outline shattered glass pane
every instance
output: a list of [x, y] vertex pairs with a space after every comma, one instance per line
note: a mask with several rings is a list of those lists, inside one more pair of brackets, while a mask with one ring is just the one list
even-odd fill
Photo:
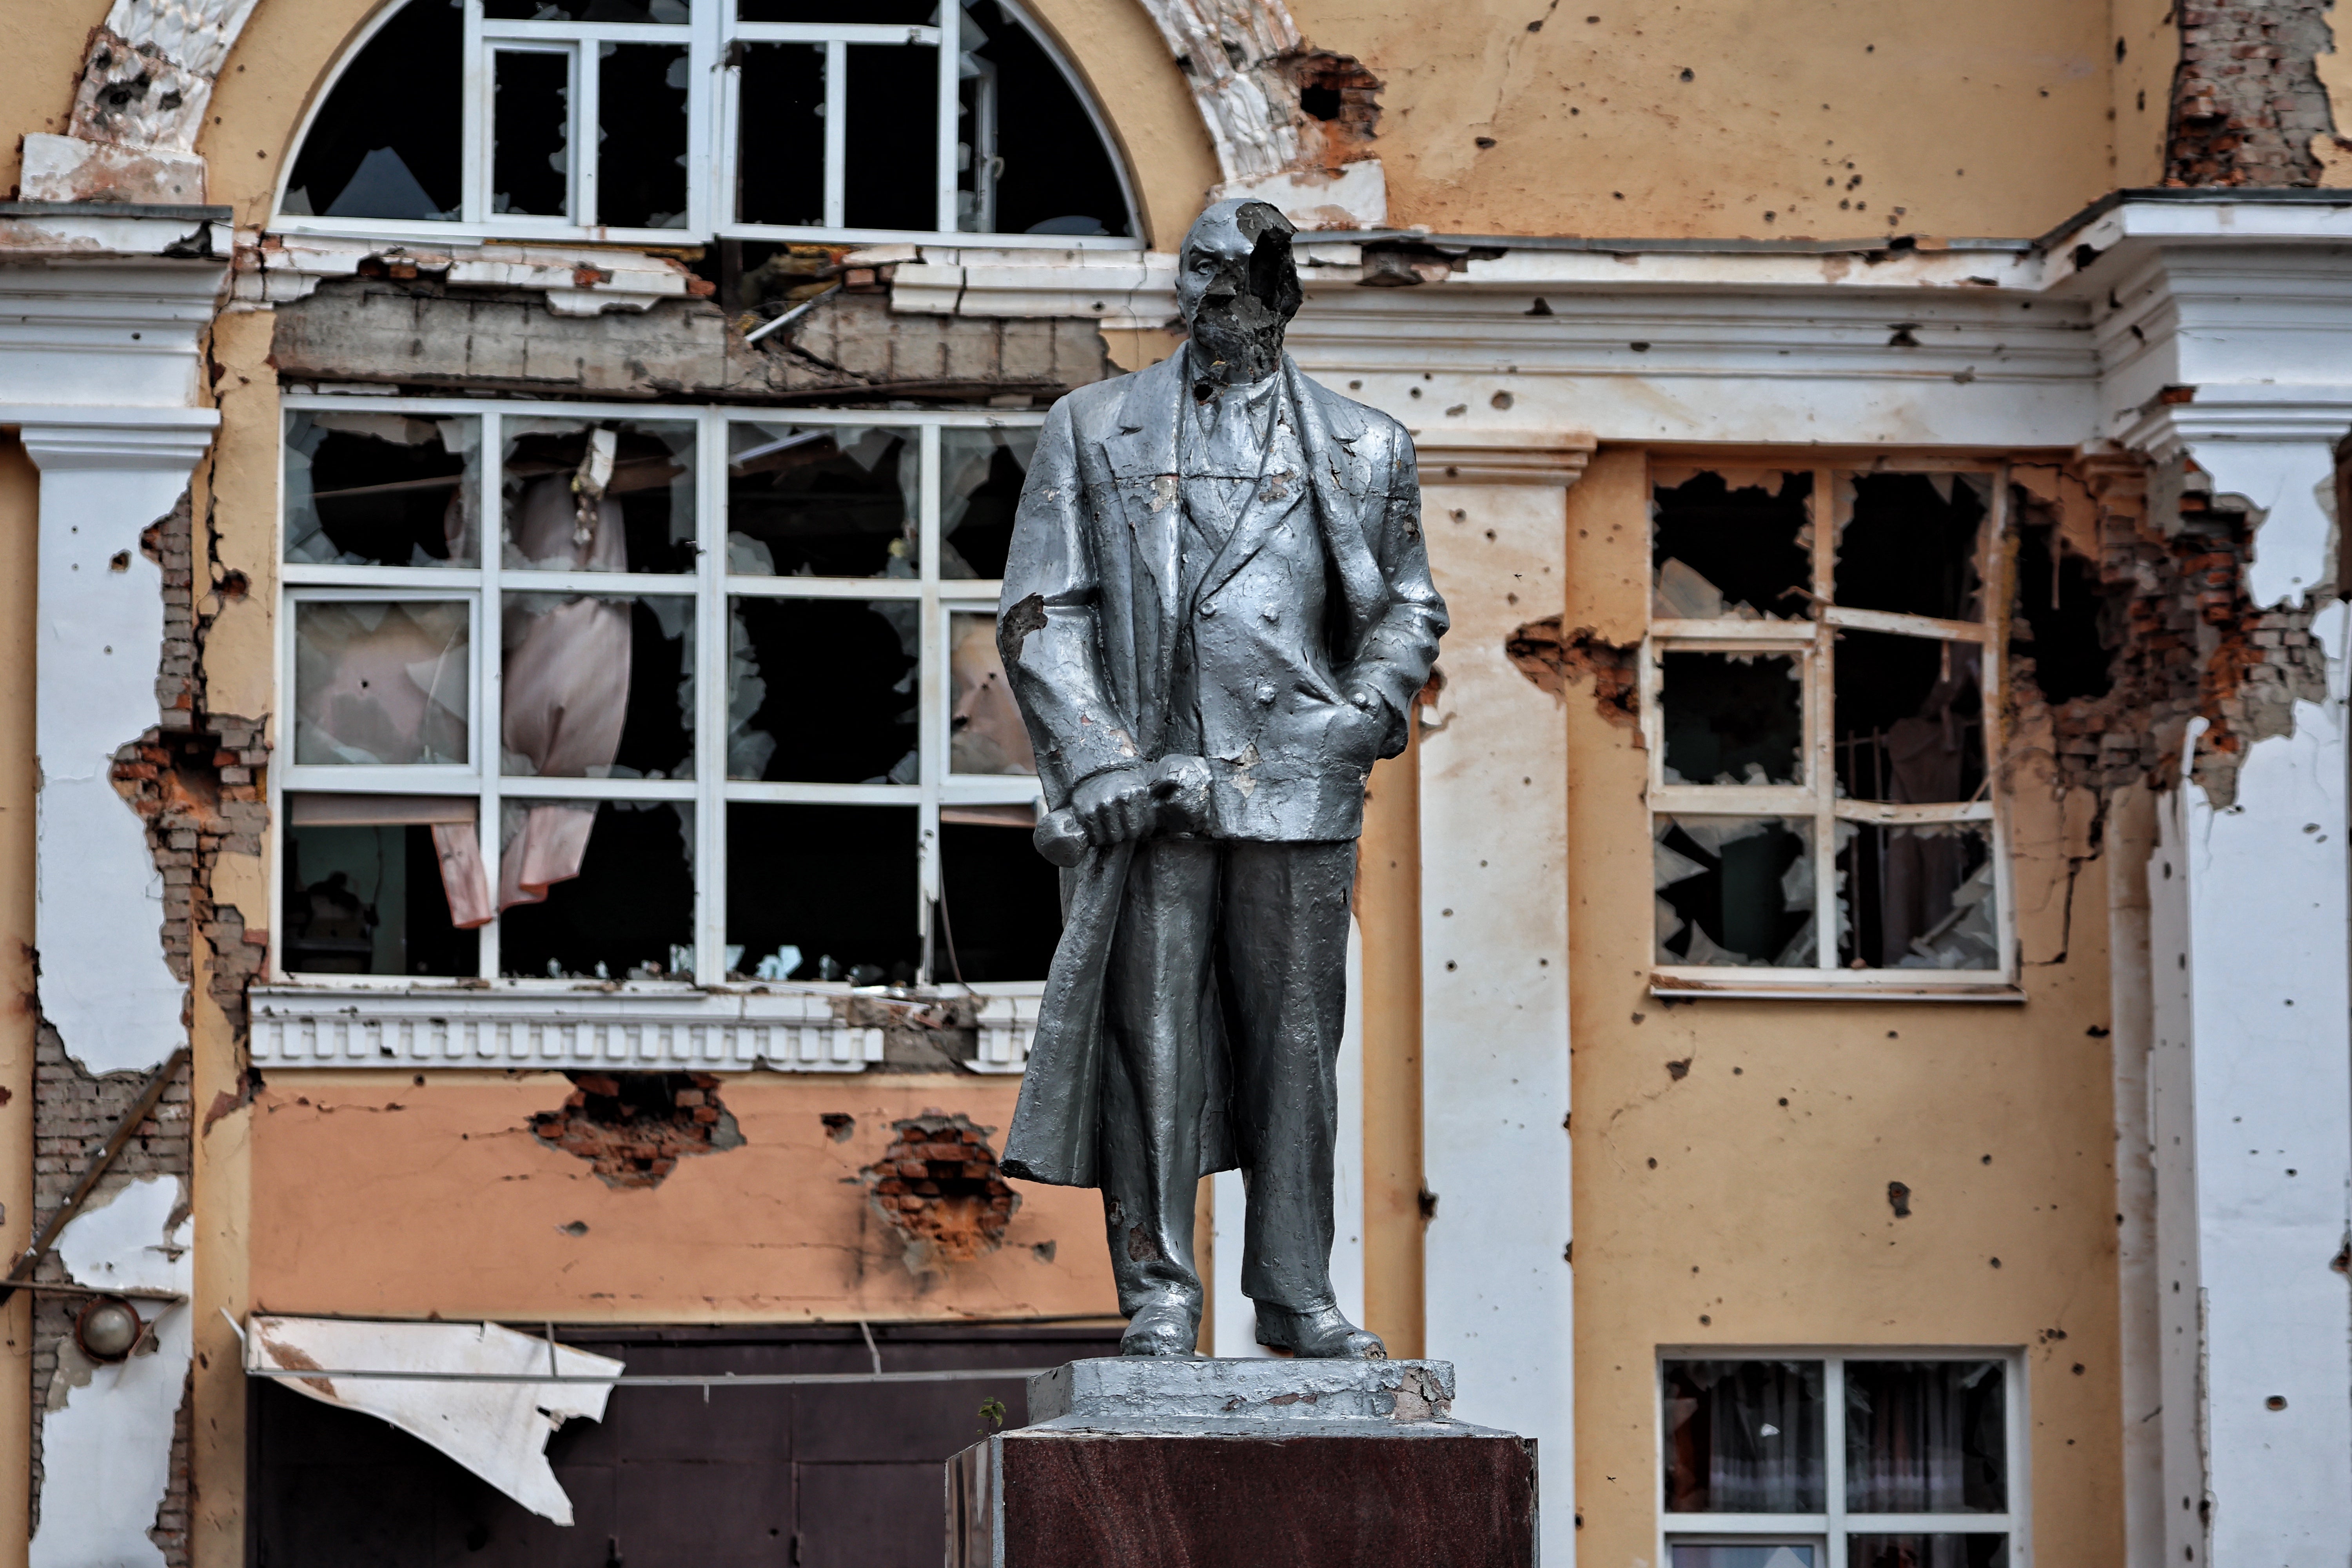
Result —
[[[391, 16], [340, 75], [305, 136], [280, 210], [288, 215], [419, 221], [452, 221], [460, 215], [463, 122], [463, 11], [460, 5], [414, 0]], [[397, 115], [383, 112], [387, 102], [401, 105]]]
[[282, 853], [282, 965], [291, 973], [472, 976], [478, 972], [477, 932], [453, 928], [432, 830], [426, 824], [320, 825], [303, 822], [299, 804], [313, 797], [293, 795]]
[[1668, 1361], [1663, 1366], [1665, 1507], [1670, 1513], [1816, 1513], [1825, 1507], [1824, 1364], [1817, 1361]]
[[876, 426], [796, 426], [784, 423], [752, 421], [731, 425], [728, 511], [728, 570], [740, 574], [915, 578], [918, 574], [917, 535], [920, 468], [913, 430]]
[[940, 157], [937, 143], [939, 50], [929, 46], [854, 45], [847, 48], [846, 78], [845, 222], [852, 228], [932, 231], [939, 227], [935, 170]]
[[1818, 1548], [1811, 1542], [1735, 1543], [1683, 1542], [1671, 1544], [1670, 1568], [1816, 1568]]
[[917, 812], [912, 806], [739, 804], [728, 806], [727, 945], [741, 949], [740, 974], [746, 978], [846, 981], [857, 984], [908, 984], [916, 978], [920, 959]]
[[570, 216], [571, 163], [569, 116], [572, 50], [499, 49], [493, 53], [494, 115], [492, 210], [497, 214], [564, 217]]
[[459, 601], [310, 601], [294, 605], [296, 714], [295, 760], [299, 764], [463, 764], [467, 759], [470, 686], [468, 605]]
[[675, 962], [693, 945], [693, 806], [686, 802], [530, 802], [509, 799], [503, 804], [499, 852], [500, 969], [506, 976], [594, 980], [691, 979], [691, 963]]
[[288, 413], [284, 452], [285, 556], [289, 562], [404, 567], [474, 566], [478, 561], [477, 472], [480, 423], [472, 417], [431, 417], [383, 413], [301, 410]]
[[691, 20], [690, 0], [484, 0], [484, 16], [489, 19], [590, 22], [625, 24], [682, 24]]
[[2005, 1512], [2007, 1506], [2007, 1448], [2003, 1365], [1998, 1361], [1848, 1362], [1845, 1368], [1846, 1507], [1855, 1513]]
[[1981, 616], [1977, 554], [1979, 532], [1988, 510], [1989, 475], [1885, 473], [1841, 477], [1839, 511], [1843, 520], [1837, 542], [1833, 600], [1842, 606], [1968, 621]]
[[950, 426], [940, 431], [941, 496], [940, 500], [942, 578], [997, 580], [1003, 576], [1017, 504], [1040, 432], [1035, 427], [976, 428]]
[[1980, 677], [1982, 649], [1977, 645], [1845, 629], [1837, 632], [1834, 647], [1833, 720], [1839, 794], [1848, 799], [1915, 804], [1954, 803], [1974, 799], [1986, 778]]
[[516, 569], [690, 574], [695, 568], [694, 426], [687, 423], [514, 416], [505, 421], [504, 564]]
[[1688, 477], [1663, 471], [1653, 493], [1654, 614], [1662, 618], [1802, 618], [1811, 616], [1811, 541], [1809, 504], [1812, 475], [1801, 470], [1703, 471]]
[[1035, 775], [1037, 770], [1030, 739], [1008, 683], [996, 640], [996, 616], [992, 613], [952, 613], [950, 636], [950, 771], [958, 773]]
[[995, 102], [1012, 112], [999, 112], [995, 127], [994, 230], [998, 232], [1125, 235], [1129, 229], [1126, 196], [1108, 150], [1067, 78], [1018, 17], [992, 0], [980, 0], [964, 10], [964, 51], [995, 71]]
[[1962, 970], [1995, 970], [2000, 967], [1989, 830], [1981, 824], [1935, 824], [1896, 826], [1840, 823], [1837, 861], [1840, 888], [1840, 963], [1849, 967]]
[[600, 142], [596, 223], [617, 227], [684, 228], [688, 224], [688, 52], [684, 45], [628, 46], [598, 43], [601, 113], [606, 123]]
[[1817, 963], [1814, 918], [1815, 896], [1811, 821], [1799, 818], [1697, 816], [1657, 816], [1654, 825], [1654, 874], [1657, 962], [1667, 964], [1736, 966], [1813, 967]]
[[824, 50], [822, 45], [751, 42], [741, 46], [736, 205], [740, 222], [811, 227], [823, 226], [824, 215]]
[[919, 781], [917, 723], [920, 606], [917, 602], [746, 598], [733, 600], [730, 617], [730, 772], [731, 777], [811, 783], [915, 784]]
[[935, 980], [971, 983], [1044, 980], [1046, 975], [1063, 927], [1059, 873], [1035, 852], [1030, 829], [1014, 816], [1002, 824], [982, 825], [947, 821], [942, 825], [940, 877], [945, 917], [940, 923], [932, 966]]
[[694, 601], [688, 596], [593, 597], [548, 594], [509, 594], [504, 597], [502, 721], [505, 775], [606, 778], [679, 778], [692, 776]]
[[1797, 654], [1669, 652], [1662, 658], [1665, 783], [1693, 784], [1794, 784], [1802, 779], [1802, 684], [1801, 658]]
[[1849, 1568], [2009, 1568], [2008, 1537], [2000, 1533], [1966, 1534], [1852, 1534], [1847, 1537]]

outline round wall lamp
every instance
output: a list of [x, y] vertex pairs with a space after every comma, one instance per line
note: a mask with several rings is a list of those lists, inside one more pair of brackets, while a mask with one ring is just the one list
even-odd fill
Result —
[[131, 1301], [119, 1296], [97, 1296], [89, 1300], [76, 1319], [74, 1335], [78, 1347], [93, 1362], [103, 1363], [120, 1363], [129, 1357], [143, 1337], [147, 1328]]

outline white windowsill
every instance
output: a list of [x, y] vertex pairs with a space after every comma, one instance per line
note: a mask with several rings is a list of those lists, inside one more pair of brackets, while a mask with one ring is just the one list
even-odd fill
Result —
[[[682, 984], [518, 981], [418, 984], [398, 978], [336, 977], [335, 982], [256, 986], [249, 993], [252, 1061], [259, 1068], [402, 1068], [415, 1067], [562, 1069], [857, 1072], [883, 1059], [884, 1032], [862, 1003], [912, 1011], [966, 994], [953, 986], [895, 991], [819, 983], [703, 989]], [[1018, 1074], [1024, 1068], [1043, 983], [992, 984], [979, 995], [978, 1054], [970, 1069], [982, 1074]]]

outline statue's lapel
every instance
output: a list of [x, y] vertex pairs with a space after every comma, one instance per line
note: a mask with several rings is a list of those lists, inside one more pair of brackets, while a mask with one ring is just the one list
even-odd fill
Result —
[[[1111, 431], [1100, 443], [1124, 525], [1136, 580], [1130, 616], [1141, 689], [1136, 693], [1137, 719], [1147, 744], [1155, 734], [1173, 651], [1179, 585], [1179, 547], [1181, 510], [1175, 452], [1182, 381], [1182, 351], [1135, 375], [1130, 382]], [[1117, 520], [1102, 519], [1106, 531], [1118, 527]]]

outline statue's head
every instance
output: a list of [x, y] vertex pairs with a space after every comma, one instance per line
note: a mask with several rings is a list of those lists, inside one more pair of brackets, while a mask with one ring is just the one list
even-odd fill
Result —
[[1229, 383], [1257, 381], [1279, 366], [1285, 329], [1304, 298], [1290, 246], [1295, 227], [1273, 205], [1254, 198], [1218, 202], [1205, 210], [1189, 231], [1181, 252], [1176, 289], [1180, 310], [1191, 331], [1194, 374]]

